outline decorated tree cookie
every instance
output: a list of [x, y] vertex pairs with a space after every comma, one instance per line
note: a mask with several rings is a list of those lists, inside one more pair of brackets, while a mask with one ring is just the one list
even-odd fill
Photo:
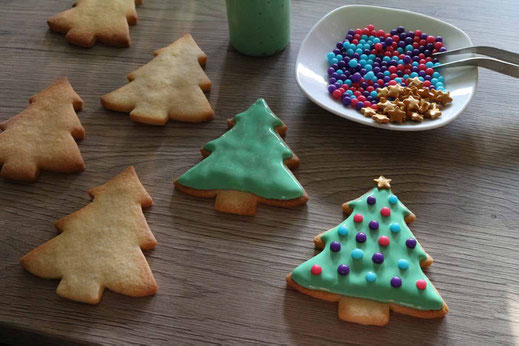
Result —
[[175, 186], [182, 191], [195, 196], [210, 198], [216, 196], [215, 208], [220, 211], [244, 215], [255, 215], [257, 202], [276, 206], [287, 207], [304, 204], [308, 199], [304, 190], [292, 173], [287, 167], [295, 167], [299, 164], [299, 160], [279, 135], [285, 135], [287, 128], [280, 119], [276, 117], [263, 99], [258, 99], [248, 110], [237, 115], [232, 119], [228, 120], [230, 130], [219, 138], [208, 143], [202, 148], [202, 153], [206, 158], [175, 181]]
[[74, 90], [66, 78], [60, 78], [45, 90], [30, 98], [30, 106], [20, 113], [7, 121], [0, 123], [0, 149], [0, 165], [3, 164], [0, 175], [8, 179], [30, 181], [35, 181], [39, 175], [41, 169], [58, 172], [69, 173], [78, 172], [84, 170], [84, 163], [75, 139], [82, 139], [86, 134], [75, 111], [82, 110], [83, 101]]
[[37, 276], [50, 279], [61, 279], [57, 291], [58, 296], [85, 303], [98, 304], [105, 288], [123, 294], [136, 297], [154, 294], [157, 288], [153, 275], [141, 250], [153, 249], [157, 243], [149, 228], [142, 212], [142, 207], [151, 207], [152, 199], [141, 184], [133, 167], [129, 167], [104, 185], [88, 190], [93, 202], [80, 210], [56, 222], [55, 226], [62, 233], [33, 250], [21, 259], [21, 265], [27, 270]]
[[385, 325], [389, 321], [389, 310], [422, 318], [432, 318], [444, 316], [448, 311], [447, 306], [437, 291], [421, 269], [432, 265], [432, 258], [427, 255], [407, 226], [415, 217], [390, 190], [390, 180], [382, 177], [375, 179], [376, 187], [356, 200], [343, 204], [343, 210], [350, 215], [345, 221], [328, 231], [314, 238], [315, 246], [324, 251], [297, 267], [287, 278], [287, 283], [303, 293], [325, 300], [339, 302], [339, 318], [347, 321], [370, 325]]
[[213, 112], [203, 91], [210, 91], [211, 83], [201, 66], [205, 65], [207, 57], [190, 35], [186, 34], [170, 45], [154, 52], [155, 57], [152, 61], [126, 76], [130, 83], [102, 97], [101, 102], [108, 109], [121, 112], [129, 112], [132, 120], [139, 122], [157, 125], [165, 125], [169, 119], [188, 122], [198, 122], [212, 120]]
[[133, 25], [137, 23], [137, 16], [135, 4], [141, 4], [143, 0], [78, 0], [72, 8], [62, 12], [48, 19], [48, 25], [54, 31], [66, 34], [67, 41], [72, 44], [87, 48], [94, 46], [97, 40], [98, 41], [108, 45], [118, 47], [130, 47], [130, 41], [129, 24]]

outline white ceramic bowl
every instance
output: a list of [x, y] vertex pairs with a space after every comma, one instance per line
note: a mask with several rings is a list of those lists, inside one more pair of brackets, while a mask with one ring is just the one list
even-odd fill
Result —
[[[408, 11], [373, 6], [353, 5], [338, 8], [330, 12], [317, 23], [310, 31], [302, 43], [296, 62], [296, 76], [297, 82], [302, 91], [316, 104], [329, 111], [342, 117], [367, 125], [390, 130], [409, 131], [418, 131], [431, 129], [443, 126], [454, 120], [466, 107], [472, 98], [476, 88], [478, 76], [476, 67], [465, 67], [444, 69], [441, 73], [445, 80], [445, 87], [450, 93], [453, 100], [452, 104], [442, 110], [442, 116], [433, 120], [427, 119], [420, 123], [408, 121], [402, 124], [379, 124], [350, 107], [345, 107], [339, 100], [333, 99], [327, 90], [328, 80], [327, 70], [329, 66], [325, 55], [334, 49], [337, 42], [343, 40], [349, 29], [363, 28], [372, 23], [376, 28], [388, 31], [401, 25], [405, 27], [406, 31], [419, 29], [430, 35], [443, 37], [443, 41], [447, 49], [451, 49], [471, 46], [472, 42], [466, 33], [452, 25], [434, 18]], [[442, 58], [442, 62], [445, 62], [471, 56], [466, 54]]]

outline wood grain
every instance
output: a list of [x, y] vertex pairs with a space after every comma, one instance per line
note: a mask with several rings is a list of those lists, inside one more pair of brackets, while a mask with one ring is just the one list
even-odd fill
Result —
[[[330, 344], [334, 343], [421, 344], [513, 344], [519, 342], [519, 259], [517, 255], [519, 214], [519, 115], [515, 104], [519, 96], [517, 80], [481, 69], [479, 89], [470, 105], [456, 121], [440, 129], [419, 133], [389, 132], [356, 124], [328, 113], [307, 100], [295, 85], [294, 64], [300, 43], [315, 21], [344, 2], [293, 0], [291, 44], [282, 54], [262, 59], [244, 57], [229, 47], [224, 1], [149, 0], [138, 8], [139, 23], [131, 28], [132, 48], [116, 49], [99, 45], [89, 50], [69, 46], [63, 36], [47, 30], [46, 18], [69, 7], [73, 1], [43, 0], [3, 0], [0, 13], [0, 121], [11, 117], [27, 107], [27, 99], [61, 76], [66, 76], [86, 104], [79, 116], [87, 134], [79, 146], [86, 164], [84, 173], [69, 175], [44, 172], [35, 184], [0, 182], [0, 285], [4, 297], [0, 315], [0, 336], [10, 342], [38, 341], [62, 343], [147, 344]], [[371, 179], [380, 174], [393, 178], [393, 190], [418, 217], [411, 229], [435, 261], [427, 273], [452, 311], [442, 320], [424, 320], [393, 314], [387, 328], [367, 327], [338, 321], [336, 304], [317, 300], [286, 288], [284, 278], [296, 266], [314, 255], [312, 237], [342, 221], [341, 203], [357, 197], [372, 187]], [[157, 296], [137, 299], [106, 292], [99, 306], [88, 306], [60, 299], [55, 293], [57, 281], [43, 280], [23, 271], [18, 262], [23, 255], [56, 235], [53, 222], [83, 207], [89, 200], [86, 190], [109, 180], [128, 165], [134, 165], [142, 182], [156, 203], [144, 213], [159, 244], [146, 255], [160, 288]], [[215, 212], [213, 202], [174, 191], [172, 180], [200, 161], [199, 147], [224, 133], [227, 118], [243, 110], [259, 97], [264, 97], [274, 111], [288, 126], [287, 143], [301, 159], [300, 168], [293, 170], [311, 198], [307, 206], [288, 209], [260, 205], [255, 218]], [[171, 122], [162, 128], [133, 123], [126, 114], [107, 111], [100, 106], [99, 97], [127, 83], [124, 75], [151, 60], [153, 51], [170, 43], [189, 31], [209, 58], [205, 70], [214, 85], [208, 97], [216, 115], [212, 122], [197, 124]], [[436, 1], [432, 3], [403, 0], [370, 1], [363, 3], [409, 9], [445, 20], [468, 32], [474, 43], [514, 49], [519, 31], [517, 1]]]

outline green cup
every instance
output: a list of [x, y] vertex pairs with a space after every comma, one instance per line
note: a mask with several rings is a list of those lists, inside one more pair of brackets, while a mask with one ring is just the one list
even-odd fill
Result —
[[290, 14], [291, 0], [226, 0], [227, 13], [231, 45], [240, 52], [246, 55], [255, 56], [269, 56], [283, 50], [289, 42], [290, 38]]

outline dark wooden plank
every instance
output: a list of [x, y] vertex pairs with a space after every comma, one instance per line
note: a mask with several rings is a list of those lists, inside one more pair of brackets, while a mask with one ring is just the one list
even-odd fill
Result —
[[[69, 46], [62, 36], [48, 31], [45, 18], [70, 6], [67, 1], [3, 0], [0, 17], [0, 121], [9, 118], [26, 107], [28, 98], [61, 76], [67, 76], [87, 105], [79, 115], [88, 135], [79, 145], [88, 169], [76, 175], [43, 173], [36, 184], [0, 182], [0, 283], [4, 295], [0, 318], [0, 336], [30, 338], [33, 333], [57, 342], [130, 343], [202, 343], [251, 344], [408, 343], [511, 344], [519, 342], [518, 212], [519, 196], [519, 123], [515, 101], [519, 96], [516, 80], [487, 71], [480, 71], [480, 85], [472, 103], [456, 121], [443, 128], [423, 133], [388, 132], [358, 125], [325, 112], [306, 99], [295, 85], [294, 63], [301, 40], [315, 22], [339, 3], [331, 1], [293, 0], [292, 40], [288, 49], [274, 57], [258, 59], [242, 56], [229, 47], [223, 1], [147, 0], [138, 10], [141, 22], [131, 29], [133, 44], [128, 50], [100, 46], [87, 50]], [[427, 273], [452, 309], [444, 320], [421, 320], [395, 314], [386, 328], [365, 327], [338, 321], [336, 304], [317, 300], [285, 288], [284, 276], [314, 253], [312, 237], [343, 220], [339, 205], [370, 189], [372, 177], [382, 173], [394, 179], [394, 190], [418, 218], [411, 228], [435, 262]], [[146, 255], [160, 287], [156, 296], [136, 300], [106, 291], [100, 306], [88, 306], [60, 299], [54, 292], [58, 281], [42, 280], [23, 271], [18, 262], [22, 255], [56, 235], [52, 222], [84, 206], [89, 200], [85, 190], [103, 183], [132, 163], [156, 204], [144, 213], [160, 245]], [[200, 160], [199, 147], [225, 130], [225, 119], [247, 108], [257, 98], [262, 96], [289, 127], [287, 142], [302, 160], [295, 173], [312, 198], [306, 207], [284, 209], [260, 206], [256, 218], [215, 213], [211, 202], [175, 192], [171, 181]], [[152, 51], [170, 43], [189, 31], [209, 57], [206, 72], [214, 84], [209, 98], [217, 114], [213, 122], [202, 124], [170, 123], [162, 128], [131, 123], [127, 115], [103, 110], [98, 97], [126, 83], [125, 75], [150, 60]], [[440, 0], [434, 3], [388, 0], [363, 3], [410, 9], [443, 19], [465, 30], [476, 44], [488, 44], [510, 49], [516, 46], [518, 2], [511, 0], [497, 2]]]

